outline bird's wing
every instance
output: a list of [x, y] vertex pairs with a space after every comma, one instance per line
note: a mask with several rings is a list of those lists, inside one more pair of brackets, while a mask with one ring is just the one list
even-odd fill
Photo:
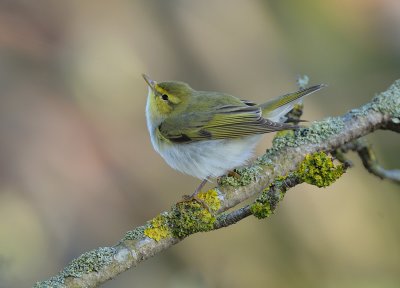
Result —
[[279, 123], [271, 121], [262, 117], [262, 112], [259, 106], [254, 106], [226, 105], [213, 108], [212, 111], [208, 111], [203, 113], [189, 113], [169, 118], [162, 123], [159, 127], [159, 131], [164, 138], [176, 143], [186, 143], [204, 140], [227, 139], [238, 138], [257, 134], [261, 134], [275, 131], [298, 128], [284, 123]]

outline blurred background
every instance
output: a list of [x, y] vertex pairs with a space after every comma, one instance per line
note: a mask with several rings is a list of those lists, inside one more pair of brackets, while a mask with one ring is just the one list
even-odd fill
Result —
[[[0, 287], [28, 287], [55, 274], [71, 260], [87, 250], [116, 243], [126, 231], [147, 221], [195, 189], [200, 181], [172, 170], [151, 147], [145, 121], [146, 85], [141, 76], [144, 71], [156, 80], [183, 80], [196, 89], [222, 91], [257, 102], [295, 90], [297, 74], [308, 74], [312, 84], [325, 83], [330, 87], [306, 99], [304, 119], [315, 120], [342, 114], [365, 103], [400, 77], [400, 2], [396, 0], [312, 0], [252, 1], [226, 0], [186, 1], [182, 0], [98, 1], [0, 0]], [[400, 287], [400, 189], [395, 184], [368, 174], [356, 156], [351, 156], [356, 166], [329, 188], [320, 189], [304, 184], [290, 190], [273, 217], [263, 221], [251, 217], [233, 226], [215, 232], [198, 234], [107, 283], [106, 287]], [[400, 167], [400, 135], [379, 130], [369, 137], [382, 164], [388, 168]], [[260, 155], [269, 146], [273, 135], [267, 135], [256, 152]]]

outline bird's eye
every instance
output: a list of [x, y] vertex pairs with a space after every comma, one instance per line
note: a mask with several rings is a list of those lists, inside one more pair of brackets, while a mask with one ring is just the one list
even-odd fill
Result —
[[163, 100], [167, 101], [168, 99], [168, 95], [164, 94], [161, 96]]

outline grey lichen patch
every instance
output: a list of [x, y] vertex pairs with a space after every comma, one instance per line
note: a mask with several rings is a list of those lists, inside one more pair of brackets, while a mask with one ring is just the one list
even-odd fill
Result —
[[343, 131], [345, 125], [342, 119], [336, 117], [334, 118], [327, 118], [321, 121], [313, 123], [310, 127], [306, 128], [302, 128], [294, 131], [288, 131], [284, 133], [277, 133], [274, 139], [272, 148], [268, 149], [264, 155], [257, 160], [265, 164], [271, 163], [271, 159], [275, 156], [277, 152], [287, 148], [293, 148], [309, 144], [315, 144], [320, 143], [324, 141], [333, 135], [335, 135]]
[[300, 133], [299, 141], [298, 145], [307, 144], [315, 144], [324, 141], [330, 137], [339, 133], [344, 129], [345, 125], [342, 119], [337, 117], [333, 118], [326, 118], [324, 121], [316, 122], [307, 129], [301, 130], [299, 131]]
[[141, 226], [127, 232], [124, 237], [123, 240], [139, 240], [145, 238], [144, 232], [147, 227], [146, 225], [142, 226]]
[[387, 91], [383, 92], [378, 95], [372, 100], [371, 104], [373, 108], [377, 108], [380, 112], [385, 113], [387, 113], [395, 118], [400, 117], [400, 80], [396, 80], [392, 85]]
[[49, 280], [42, 282], [37, 282], [34, 286], [34, 288], [61, 287], [65, 287], [65, 280], [69, 277], [81, 277], [86, 274], [93, 272], [97, 272], [101, 270], [104, 266], [112, 263], [114, 254], [116, 253], [116, 248], [110, 247], [100, 247], [100, 248], [87, 252], [83, 254], [78, 258], [73, 260], [67, 267], [56, 276], [49, 279]]
[[[265, 154], [257, 158], [254, 163], [257, 165], [262, 166], [269, 166], [273, 168], [274, 163], [271, 158], [272, 157], [269, 157]], [[269, 149], [267, 149], [266, 152], [268, 154]]]
[[277, 133], [276, 134], [272, 142], [272, 149], [280, 150], [281, 149], [288, 146], [293, 147], [293, 143], [294, 145], [296, 142], [296, 135], [294, 131], [290, 130], [285, 130], [287, 131], [281, 131]]
[[92, 272], [97, 272], [101, 270], [104, 266], [109, 264], [113, 261], [113, 257], [116, 252], [116, 248], [110, 247], [101, 247], [99, 248], [82, 254], [79, 258], [75, 259], [66, 267], [62, 273], [67, 277], [69, 276], [76, 277], [80, 277], [85, 274]]
[[258, 164], [260, 163], [256, 163], [253, 165], [248, 167], [238, 168], [234, 171], [238, 174], [234, 176], [225, 175], [227, 176], [222, 176], [219, 180], [220, 185], [226, 185], [230, 186], [235, 187], [245, 186], [253, 182], [260, 174], [260, 173], [263, 169]]
[[391, 115], [394, 118], [400, 118], [400, 80], [396, 80], [389, 88], [389, 89], [379, 94], [373, 98], [371, 102], [363, 106], [359, 109], [352, 110], [351, 113], [356, 116], [361, 115], [365, 115], [369, 110], [377, 111], [382, 113]]
[[48, 280], [42, 282], [38, 282], [32, 287], [35, 288], [58, 288], [65, 287], [64, 282], [65, 278], [60, 274], [58, 275], [53, 277]]

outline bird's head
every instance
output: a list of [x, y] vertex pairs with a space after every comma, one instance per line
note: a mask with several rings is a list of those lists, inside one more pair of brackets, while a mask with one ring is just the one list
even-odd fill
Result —
[[176, 113], [186, 106], [194, 90], [187, 84], [183, 82], [172, 81], [166, 82], [162, 82], [158, 83], [155, 81], [150, 79], [147, 75], [143, 74], [143, 78], [144, 78], [149, 87], [148, 100], [148, 107], [153, 115], [158, 117], [163, 118], [174, 115]]

